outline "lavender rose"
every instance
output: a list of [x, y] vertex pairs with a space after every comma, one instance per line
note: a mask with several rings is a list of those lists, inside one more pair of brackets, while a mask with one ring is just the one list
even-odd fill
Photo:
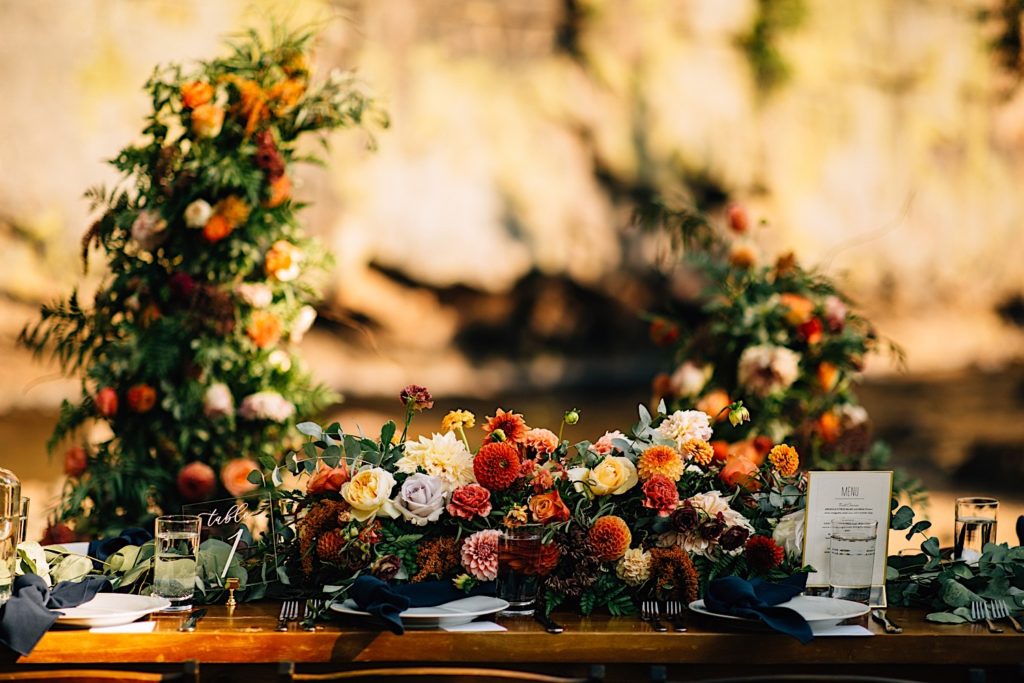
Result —
[[445, 501], [445, 486], [443, 481], [437, 477], [421, 473], [416, 473], [407, 478], [403, 483], [399, 492], [393, 502], [394, 506], [405, 519], [415, 525], [423, 526], [430, 522], [436, 522], [444, 509]]

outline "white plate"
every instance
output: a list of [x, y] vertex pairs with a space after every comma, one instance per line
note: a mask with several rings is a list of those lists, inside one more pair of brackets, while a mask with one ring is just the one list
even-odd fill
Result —
[[[400, 616], [407, 629], [420, 629], [459, 625], [468, 623], [479, 617], [494, 614], [510, 607], [506, 600], [485, 596], [473, 596], [431, 607], [413, 607], [402, 612]], [[360, 610], [351, 598], [339, 604], [332, 604], [331, 609], [339, 613], [354, 616], [371, 616], [368, 612]]]
[[[800, 595], [776, 606], [790, 608], [799, 613], [809, 624], [813, 632], [830, 628], [845, 620], [861, 616], [868, 613], [869, 609], [867, 605], [851, 601], [820, 596], [810, 596]], [[709, 617], [738, 621], [750, 625], [763, 625], [760, 620], [711, 612], [706, 608], [703, 600], [698, 600], [689, 604], [689, 608], [693, 611]]]
[[149, 614], [163, 610], [170, 606], [169, 600], [160, 597], [115, 593], [98, 593], [93, 599], [76, 607], [59, 609], [64, 614], [58, 617], [57, 625], [80, 627], [101, 627], [127, 624]]

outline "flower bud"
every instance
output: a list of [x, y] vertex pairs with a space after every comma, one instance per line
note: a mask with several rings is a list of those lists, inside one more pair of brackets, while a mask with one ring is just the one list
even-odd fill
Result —
[[580, 414], [579, 409], [575, 408], [565, 412], [563, 419], [566, 424], [571, 426], [577, 424], [580, 418]]

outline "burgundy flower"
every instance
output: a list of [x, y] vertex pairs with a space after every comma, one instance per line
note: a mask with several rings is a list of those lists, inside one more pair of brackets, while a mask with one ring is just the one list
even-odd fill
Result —
[[671, 514], [671, 519], [673, 526], [677, 532], [686, 533], [696, 528], [699, 522], [699, 514], [688, 500]]
[[384, 581], [389, 581], [395, 577], [401, 568], [401, 561], [399, 557], [393, 554], [389, 554], [376, 559], [371, 566], [370, 571], [373, 576]]
[[740, 526], [732, 526], [725, 530], [719, 538], [719, 543], [722, 548], [727, 551], [736, 550], [744, 545], [749, 535], [749, 530]]
[[715, 540], [722, 534], [725, 529], [724, 517], [720, 512], [716, 517], [708, 519], [700, 523], [698, 528], [698, 532], [703, 539], [708, 540]]
[[409, 384], [400, 393], [399, 398], [403, 405], [412, 410], [418, 412], [433, 407], [433, 398], [429, 391], [424, 387], [413, 384]]
[[183, 272], [176, 272], [169, 277], [169, 285], [174, 296], [187, 301], [191, 299], [197, 288], [197, 284], [194, 278], [188, 274]]
[[267, 130], [262, 130], [253, 137], [257, 145], [257, 150], [254, 159], [256, 166], [264, 170], [268, 179], [272, 181], [282, 176], [285, 170], [285, 163], [277, 147], [271, 132]]

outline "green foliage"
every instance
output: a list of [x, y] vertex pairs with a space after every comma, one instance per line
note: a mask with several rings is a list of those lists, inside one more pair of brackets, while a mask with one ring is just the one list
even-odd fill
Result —
[[[80, 401], [64, 403], [48, 447], [52, 452], [92, 420], [107, 420], [114, 436], [101, 444], [91, 444], [87, 472], [68, 481], [56, 518], [73, 524], [77, 534], [100, 534], [148, 522], [156, 511], [176, 512], [185, 499], [174, 482], [183, 465], [196, 461], [210, 465], [215, 473], [229, 460], [242, 457], [278, 462], [297, 435], [294, 418], [279, 411], [208, 410], [203, 399], [212, 385], [226, 385], [237, 409], [246, 397], [270, 391], [299, 415], [314, 415], [339, 397], [314, 382], [291, 348], [304, 307], [316, 301], [328, 257], [306, 234], [296, 212], [304, 205], [291, 198], [288, 181], [295, 164], [317, 158], [295, 150], [307, 134], [322, 139], [335, 129], [387, 124], [360, 82], [352, 74], [334, 74], [319, 83], [311, 77], [304, 55], [313, 35], [276, 30], [268, 41], [252, 31], [231, 41], [227, 55], [191, 66], [158, 67], [144, 86], [153, 108], [145, 119], [142, 138], [109, 161], [122, 175], [116, 186], [91, 188], [85, 195], [99, 216], [83, 238], [83, 261], [92, 247], [103, 251], [108, 269], [91, 304], [76, 293], [42, 308], [39, 320], [23, 329], [19, 341], [37, 354], [53, 356], [64, 372], [82, 376]], [[212, 222], [190, 224], [185, 210], [202, 202], [229, 227], [226, 235], [207, 230]], [[267, 255], [284, 243], [298, 268], [298, 278], [284, 277]], [[269, 305], [243, 297], [239, 285], [263, 287], [270, 297]], [[223, 125], [202, 127], [201, 106], [222, 113]], [[149, 409], [129, 389], [142, 386], [155, 391], [155, 404]], [[117, 409], [97, 405], [96, 394], [107, 387], [117, 396]], [[261, 315], [279, 328], [261, 336], [253, 326]], [[197, 86], [208, 89], [207, 102], [185, 96]], [[229, 495], [216, 476], [210, 496]]]
[[794, 30], [802, 23], [806, 13], [804, 0], [758, 0], [756, 17], [749, 33], [742, 38], [740, 42], [752, 69], [758, 88], [763, 92], [769, 92], [784, 83], [790, 77], [790, 67], [778, 45], [781, 36], [786, 32]]

